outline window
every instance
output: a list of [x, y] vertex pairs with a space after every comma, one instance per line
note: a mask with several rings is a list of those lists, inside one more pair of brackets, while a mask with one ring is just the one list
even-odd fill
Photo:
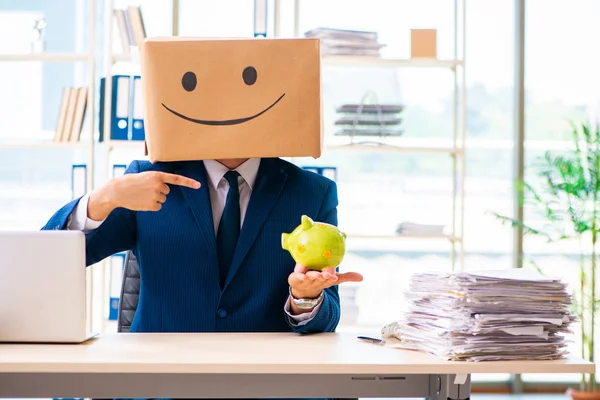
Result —
[[[33, 141], [52, 141], [57, 120], [63, 87], [81, 85], [88, 81], [86, 67], [83, 62], [4, 61], [0, 62], [0, 85], [3, 89], [0, 95], [0, 210], [0, 229], [39, 229], [52, 214], [57, 209], [71, 198], [71, 168], [73, 164], [85, 163], [87, 159], [86, 153], [76, 148], [55, 148], [33, 147], [26, 145]], [[50, 53], [82, 54], [89, 49], [83, 38], [87, 37], [80, 16], [88, 11], [84, 2], [56, 2], [45, 4], [31, 1], [0, 3], [0, 36], [12, 39], [0, 41], [0, 54], [22, 55], [31, 53], [33, 48]], [[34, 37], [34, 24], [42, 18], [47, 23], [42, 44], [31, 41]]]
[[[589, 45], [589, 39], [600, 34], [600, 28], [594, 23], [600, 16], [600, 4], [592, 0], [577, 0], [573, 1], [559, 0], [528, 0], [526, 12], [526, 127], [526, 147], [525, 160], [527, 180], [535, 181], [536, 177], [533, 168], [527, 168], [548, 149], [558, 150], [569, 145], [570, 131], [569, 120], [578, 123], [597, 120], [599, 107], [597, 92], [600, 85], [600, 79], [594, 67], [600, 58], [600, 53]], [[535, 262], [545, 273], [563, 277], [575, 288], [578, 280], [578, 256], [580, 249], [578, 243], [546, 244], [540, 239], [526, 237], [524, 241], [525, 256]], [[554, 379], [550, 376], [528, 374], [523, 376], [524, 381], [547, 381]], [[580, 337], [577, 333], [573, 336], [574, 342], [570, 349], [575, 355], [580, 354]], [[537, 216], [525, 211], [526, 222], [532, 224]], [[579, 375], [569, 375], [560, 379], [578, 382]]]

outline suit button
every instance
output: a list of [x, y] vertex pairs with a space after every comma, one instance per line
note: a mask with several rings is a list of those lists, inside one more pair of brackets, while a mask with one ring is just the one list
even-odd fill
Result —
[[227, 316], [227, 312], [226, 310], [221, 308], [217, 312], [218, 317], [221, 318], [225, 318]]

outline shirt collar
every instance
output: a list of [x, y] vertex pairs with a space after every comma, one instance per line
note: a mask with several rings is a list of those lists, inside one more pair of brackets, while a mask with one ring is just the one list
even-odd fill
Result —
[[[235, 169], [239, 173], [249, 186], [252, 191], [256, 179], [260, 163], [260, 158], [250, 158]], [[219, 183], [225, 174], [230, 169], [215, 160], [204, 160], [204, 163], [208, 177], [214, 189], [218, 187]]]

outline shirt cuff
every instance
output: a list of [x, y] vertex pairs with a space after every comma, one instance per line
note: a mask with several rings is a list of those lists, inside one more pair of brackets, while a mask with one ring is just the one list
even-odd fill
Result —
[[77, 230], [87, 232], [98, 228], [104, 221], [96, 221], [89, 218], [88, 219], [87, 212], [89, 198], [89, 194], [85, 194], [80, 200], [70, 216], [67, 229], [70, 230]]
[[297, 315], [292, 315], [291, 312], [291, 305], [290, 307], [291, 298], [292, 297], [288, 296], [288, 300], [286, 301], [284, 309], [288, 317], [292, 323], [297, 326], [301, 326], [306, 324], [312, 320], [317, 314], [320, 308], [323, 301], [323, 297], [319, 302], [313, 309], [310, 313], [304, 313]]

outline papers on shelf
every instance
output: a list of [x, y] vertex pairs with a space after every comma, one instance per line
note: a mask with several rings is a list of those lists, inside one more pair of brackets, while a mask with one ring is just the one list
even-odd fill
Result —
[[393, 347], [423, 351], [450, 361], [528, 360], [549, 360], [562, 358], [566, 353], [565, 335], [571, 333], [571, 325], [576, 319], [569, 311], [571, 296], [567, 291], [566, 284], [559, 279], [546, 277], [528, 269], [509, 269], [498, 271], [463, 273], [417, 273], [411, 278], [410, 287], [405, 296], [408, 302], [408, 310], [401, 320], [385, 326], [382, 330], [383, 338], [398, 338], [400, 343]]
[[433, 224], [433, 225], [422, 224], [409, 222], [404, 222], [398, 225], [396, 232], [397, 234], [414, 235], [444, 235], [445, 226]]
[[378, 36], [376, 32], [349, 30], [326, 28], [316, 28], [306, 32], [305, 37], [320, 39], [321, 47], [321, 51], [323, 55], [348, 55], [371, 56], [380, 56], [380, 49], [384, 46], [378, 43]]

